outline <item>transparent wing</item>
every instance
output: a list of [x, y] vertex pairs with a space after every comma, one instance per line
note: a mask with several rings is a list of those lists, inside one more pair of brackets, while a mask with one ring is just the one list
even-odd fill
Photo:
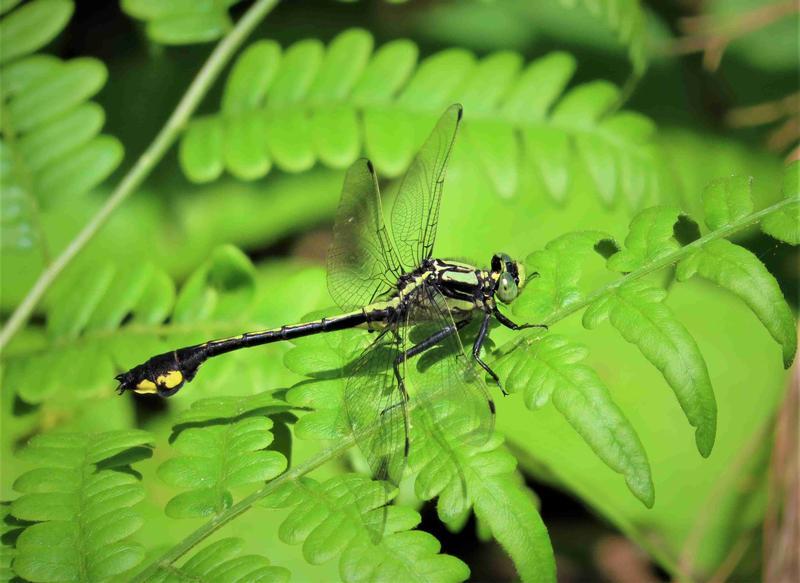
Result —
[[446, 168], [462, 114], [461, 104], [454, 104], [447, 109], [412, 162], [400, 185], [394, 204], [391, 217], [392, 231], [399, 258], [407, 272], [419, 266], [423, 260], [431, 257], [437, 229], [441, 196]]
[[375, 479], [388, 481], [395, 485], [399, 483], [405, 465], [408, 424], [406, 403], [399, 389], [394, 373], [393, 365], [401, 350], [399, 334], [391, 327], [383, 331], [379, 336], [348, 369], [348, 377], [345, 387], [345, 409], [349, 425], [360, 449], [367, 461]]
[[349, 168], [345, 178], [340, 203], [336, 215], [332, 242], [327, 253], [327, 279], [329, 292], [338, 306], [346, 311], [371, 303], [375, 298], [392, 289], [401, 273], [400, 264], [386, 229], [383, 216], [377, 179], [372, 165], [367, 159], [359, 159]]
[[[412, 449], [422, 440], [433, 439], [438, 443], [437, 450], [447, 450], [446, 441], [455, 439], [462, 444], [481, 446], [491, 437], [494, 428], [495, 406], [481, 373], [474, 364], [472, 358], [465, 353], [460, 337], [455, 333], [441, 340], [437, 345], [406, 364], [405, 376], [407, 384], [413, 392], [410, 399], [412, 412]], [[411, 311], [409, 322], [421, 322], [413, 332], [415, 336], [424, 335], [419, 328], [433, 331], [456, 325], [443, 295], [433, 286], [423, 286], [420, 290], [420, 296]]]

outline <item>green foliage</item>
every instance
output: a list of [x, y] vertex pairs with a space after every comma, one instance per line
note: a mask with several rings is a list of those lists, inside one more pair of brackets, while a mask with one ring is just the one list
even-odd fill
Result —
[[405, 170], [436, 116], [449, 104], [459, 100], [467, 111], [459, 149], [487, 174], [498, 196], [511, 197], [529, 181], [540, 182], [555, 201], [564, 201], [575, 165], [585, 168], [599, 197], [608, 204], [615, 204], [620, 196], [634, 208], [658, 196], [658, 164], [650, 141], [654, 126], [645, 116], [631, 112], [608, 112], [619, 98], [619, 89], [603, 81], [584, 83], [564, 92], [576, 66], [573, 56], [556, 52], [525, 65], [519, 55], [502, 51], [478, 60], [466, 50], [448, 49], [430, 56], [417, 65], [417, 47], [408, 40], [391, 41], [372, 53], [372, 35], [358, 28], [342, 32], [326, 48], [317, 40], [298, 41], [284, 52], [274, 41], [255, 42], [237, 59], [224, 89], [220, 113], [193, 121], [181, 140], [180, 160], [186, 175], [195, 182], [215, 181], [225, 169], [241, 180], [263, 177], [274, 166], [289, 172], [305, 171], [319, 161], [333, 168], [344, 168], [364, 152], [383, 176], [395, 177]]
[[[166, 461], [159, 467], [158, 474], [168, 484], [189, 490], [172, 498], [167, 504], [165, 510], [168, 516], [175, 518], [186, 518], [218, 515], [234, 503], [231, 489], [268, 481], [283, 472], [287, 465], [287, 459], [279, 452], [265, 450], [273, 441], [271, 418], [259, 414], [266, 408], [280, 411], [282, 403], [262, 396], [251, 398], [227, 398], [196, 401], [191, 408], [178, 418], [179, 432], [172, 445], [181, 455]], [[181, 424], [189, 424], [185, 429], [179, 429]]]
[[629, 57], [635, 77], [641, 77], [647, 69], [649, 59], [645, 26], [646, 26], [645, 14], [638, 0], [560, 0], [562, 5], [571, 7], [581, 3], [594, 16], [603, 19], [614, 32], [620, 42], [627, 47]]
[[[420, 515], [410, 508], [399, 506], [384, 507], [393, 497], [382, 484], [356, 474], [347, 474], [319, 483], [309, 478], [287, 483], [263, 502], [269, 507], [293, 507], [291, 512], [279, 527], [279, 537], [288, 544], [303, 544], [303, 556], [311, 564], [320, 564], [339, 556], [339, 574], [343, 581], [385, 580], [390, 581], [464, 581], [469, 575], [468, 567], [453, 556], [439, 554], [440, 544], [430, 534], [412, 529], [420, 522]], [[385, 532], [378, 542], [373, 543], [371, 523], [385, 521]]]
[[[725, 240], [716, 240], [704, 245], [678, 264], [677, 277], [681, 281], [698, 274], [733, 292], [743, 300], [759, 319], [777, 342], [783, 346], [783, 366], [788, 369], [793, 361], [797, 348], [797, 341], [794, 316], [786, 302], [776, 280], [757, 257], [747, 249]], [[704, 193], [704, 205], [706, 209], [706, 224], [711, 229], [722, 228], [744, 218], [752, 208], [751, 181], [742, 177], [732, 177], [714, 182]], [[798, 228], [797, 213], [800, 203], [795, 203], [767, 216], [762, 223], [762, 229], [767, 233], [793, 244], [800, 242], [794, 238]], [[787, 168], [784, 179], [783, 195], [786, 199], [797, 198], [798, 188], [798, 169], [800, 163], [796, 162]]]
[[128, 538], [142, 526], [142, 519], [132, 507], [144, 498], [144, 490], [129, 464], [150, 455], [151, 436], [145, 431], [128, 430], [89, 436], [78, 434], [56, 433], [36, 436], [20, 454], [37, 467], [18, 477], [13, 486], [22, 495], [11, 503], [10, 510], [14, 517], [31, 523], [17, 538], [13, 568], [16, 574], [30, 581], [97, 581], [119, 576], [137, 565], [144, 557], [144, 548]]
[[201, 548], [182, 565], [162, 568], [153, 576], [148, 578], [147, 582], [160, 583], [179, 583], [183, 581], [262, 581], [266, 583], [282, 583], [290, 580], [290, 572], [282, 567], [272, 566], [267, 559], [259, 555], [242, 555], [243, 540], [235, 538], [225, 538]]
[[709, 455], [714, 443], [716, 431], [716, 404], [706, 364], [697, 344], [689, 332], [663, 302], [667, 295], [666, 290], [641, 282], [634, 282], [620, 287], [591, 304], [584, 315], [583, 321], [586, 328], [594, 328], [607, 319], [627, 341], [635, 344], [646, 358], [661, 371], [666, 381], [670, 384], [690, 424], [696, 428], [695, 438], [698, 450], [705, 458]]
[[248, 308], [253, 306], [255, 291], [254, 271], [251, 263], [239, 250], [231, 247], [219, 247], [207, 262], [200, 266], [176, 295], [174, 283], [166, 274], [147, 263], [128, 269], [112, 264], [74, 273], [52, 291], [47, 318], [47, 335], [34, 345], [7, 355], [3, 384], [27, 403], [39, 404], [58, 394], [60, 386], [74, 387], [69, 400], [80, 400], [101, 395], [113, 397], [108, 390], [114, 371], [127, 369], [156, 353], [163, 352], [176, 345], [190, 344], [209, 335], [219, 336], [236, 332], [236, 322], [246, 327], [257, 324], [247, 321]]
[[214, 0], [203, 2], [188, 0], [121, 0], [120, 5], [129, 16], [146, 22], [146, 33], [151, 40], [157, 43], [168, 45], [179, 45], [208, 42], [218, 39], [231, 29], [232, 25], [228, 10], [241, 0]]
[[795, 201], [778, 212], [765, 217], [762, 223], [762, 230], [767, 234], [777, 239], [793, 245], [800, 245], [800, 162], [795, 161], [788, 167], [784, 177], [783, 190], [784, 199]]
[[[179, 163], [193, 182], [213, 182], [225, 172], [250, 184], [225, 182], [198, 193], [164, 163], [163, 175], [126, 207], [47, 296], [46, 305], [3, 353], [3, 471], [21, 495], [4, 507], [0, 579], [287, 580], [289, 572], [250, 552], [254, 546], [287, 567], [289, 551], [269, 537], [302, 547], [303, 558], [321, 570], [337, 564], [341, 579], [464, 580], [471, 574], [459, 559], [442, 553], [437, 539], [415, 528], [421, 519], [402, 499], [436, 500], [437, 516], [452, 530], [461, 529], [474, 512], [481, 538], [492, 536], [508, 552], [522, 581], [555, 580], [554, 552], [532, 494], [524, 485], [516, 465], [571, 490], [651, 553], [676, 578], [704, 578], [749, 521], [739, 481], [705, 489], [724, 450], [749, 452], [737, 413], [720, 397], [741, 389], [721, 383], [732, 357], [759, 362], [754, 340], [716, 329], [674, 299], [704, 288], [676, 285], [660, 270], [674, 266], [677, 283], [698, 275], [743, 301], [779, 345], [787, 368], [796, 354], [795, 318], [780, 289], [792, 289], [791, 275], [770, 273], [747, 239], [728, 240], [756, 222], [774, 239], [796, 245], [799, 240], [798, 163], [785, 173], [783, 202], [752, 193], [750, 174], [769, 176], [772, 158], [753, 171], [754, 148], [731, 149], [690, 129], [682, 139], [659, 130], [645, 116], [616, 109], [646, 68], [644, 12], [635, 0], [561, 1], [567, 7], [579, 4], [610, 27], [627, 48], [634, 75], [624, 90], [592, 78], [591, 58], [581, 62], [579, 84], [571, 84], [577, 59], [563, 52], [524, 61], [551, 46], [527, 36], [512, 47], [477, 58], [459, 42], [426, 42], [413, 27], [381, 31], [381, 38], [410, 35], [374, 50], [372, 33], [350, 28], [325, 45], [315, 37], [283, 48], [273, 40], [256, 41], [238, 57], [222, 90], [219, 111], [193, 120], [182, 135]], [[235, 246], [215, 247], [221, 240], [261, 248], [330, 218], [341, 176], [336, 171], [366, 153], [385, 177], [402, 174], [434, 118], [454, 100], [465, 104], [466, 118], [449, 181], [452, 203], [465, 218], [439, 237], [440, 248], [466, 254], [512, 243], [516, 253], [560, 233], [524, 261], [531, 280], [512, 308], [516, 321], [559, 325], [557, 333], [492, 331], [498, 348], [484, 356], [528, 407], [514, 407], [517, 397], [499, 400], [498, 432], [485, 443], [472, 442], [470, 420], [450, 395], [440, 393], [412, 411], [412, 444], [405, 495], [331, 462], [354, 443], [342, 403], [345, 368], [372, 337], [358, 330], [302, 340], [287, 353], [278, 345], [217, 358], [163, 410], [112, 395], [113, 374], [160, 352], [212, 338], [288, 323], [328, 302], [322, 271], [293, 261], [257, 267]], [[4, 311], [15, 304], [7, 292], [39, 267], [18, 250], [40, 246], [43, 259], [67, 242], [100, 200], [86, 195], [118, 166], [123, 150], [115, 139], [100, 134], [106, 114], [91, 100], [106, 83], [106, 68], [96, 60], [33, 54], [56, 38], [74, 11], [69, 0], [0, 1], [0, 187], [2, 203]], [[231, 28], [230, 0], [204, 2], [123, 0], [122, 6], [156, 43], [181, 44], [213, 40]], [[716, 438], [716, 398], [721, 404], [716, 456], [704, 461], [677, 446], [659, 457], [657, 435], [674, 433], [670, 409], [638, 362], [652, 363], [670, 385], [695, 432], [697, 448], [707, 456]], [[646, 358], [602, 346], [604, 331], [571, 329], [563, 319], [580, 311], [588, 328], [606, 320]], [[91, 426], [148, 427], [162, 440], [169, 434], [177, 455], [139, 464], [154, 439], [144, 432], [86, 433]], [[701, 494], [734, 508], [736, 519], [681, 516], [702, 505]], [[263, 497], [283, 520], [241, 519]], [[657, 203], [634, 216], [620, 249], [611, 234], [627, 212]], [[176, 538], [176, 517], [207, 518], [195, 532]], [[431, 376], [442, 363], [423, 355], [408, 378]], [[537, 433], [550, 408], [567, 433]], [[325, 243], [300, 241], [298, 254], [317, 257]], [[216, 539], [223, 524], [237, 529], [244, 539]], [[159, 100], [144, 92], [148, 115], [161, 116]], [[419, 47], [454, 46], [418, 61]], [[13, 464], [9, 454], [31, 435], [36, 436]], [[680, 556], [697, 556], [697, 572], [686, 571]], [[770, 383], [758, 396], [766, 402], [778, 394]], [[155, 51], [168, 67], [179, 52]], [[730, 464], [738, 480], [751, 478], [733, 459]], [[574, 434], [581, 451], [558, 447]], [[387, 533], [376, 542], [373, 528], [386, 520]], [[735, 173], [713, 183], [697, 197], [708, 177]], [[109, 110], [115, 102], [114, 87], [102, 97]], [[600, 76], [616, 66], [606, 54]], [[623, 476], [629, 492], [601, 464]], [[706, 540], [703, 529], [730, 537]], [[525, 421], [518, 434], [510, 417]], [[758, 474], [746, 490], [758, 492]], [[211, 258], [192, 269], [211, 247]], [[313, 453], [330, 440], [334, 448]]]
[[73, 3], [67, 0], [35, 0], [24, 4], [4, 16], [0, 22], [0, 96], [2, 110], [2, 136], [0, 140], [0, 207], [2, 211], [2, 247], [19, 250], [41, 247], [46, 258], [47, 241], [39, 223], [39, 210], [60, 199], [73, 199], [89, 192], [110, 175], [122, 160], [123, 146], [113, 137], [99, 134], [104, 122], [104, 111], [90, 100], [105, 84], [108, 72], [102, 62], [92, 58], [77, 58], [66, 61], [47, 55], [32, 54], [53, 39], [66, 25], [73, 11]]
[[[472, 509], [511, 556], [525, 581], [554, 579], [554, 560], [546, 530], [530, 495], [520, 483], [514, 472], [515, 460], [503, 446], [499, 435], [484, 444], [476, 444], [469, 436], [474, 429], [459, 408], [446, 405], [455, 397], [447, 394], [437, 394], [435, 406], [415, 409], [412, 413], [411, 451], [408, 462], [415, 477], [415, 493], [421, 500], [428, 500], [438, 497], [437, 508], [440, 519], [453, 527], [461, 526]], [[313, 408], [297, 422], [296, 435], [304, 439], [344, 439], [349, 433], [344, 412], [344, 383], [345, 367], [364, 341], [364, 335], [353, 331], [343, 331], [334, 338], [320, 336], [304, 338], [285, 356], [286, 367], [312, 378], [293, 387], [287, 394], [287, 400], [295, 406]], [[425, 373], [436, 378], [436, 374], [428, 368]]]
[[501, 361], [497, 371], [504, 375], [506, 388], [509, 392], [524, 391], [525, 405], [533, 411], [542, 407], [552, 400], [555, 407], [608, 466], [624, 476], [630, 491], [648, 507], [652, 507], [655, 496], [648, 460], [642, 444], [630, 423], [612, 399], [608, 390], [597, 373], [583, 362], [588, 352], [585, 347], [573, 344], [565, 337], [549, 333], [545, 338], [525, 342], [516, 352]]

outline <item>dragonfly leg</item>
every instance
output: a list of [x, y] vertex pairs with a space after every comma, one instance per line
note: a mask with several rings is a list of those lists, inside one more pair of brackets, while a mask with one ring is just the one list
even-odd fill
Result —
[[504, 396], [508, 395], [500, 382], [499, 376], [480, 358], [480, 351], [488, 335], [489, 324], [491, 320], [492, 314], [487, 311], [482, 322], [472, 350], [473, 357], [480, 366], [491, 376], [502, 392]]
[[544, 330], [548, 330], [549, 326], [545, 324], [517, 324], [508, 318], [503, 314], [495, 306], [493, 313], [496, 319], [504, 326], [515, 331], [530, 328], [543, 328]]
[[[420, 342], [407, 351], [398, 355], [393, 364], [393, 369], [397, 384], [402, 396], [402, 401], [385, 409], [380, 413], [383, 415], [402, 405], [408, 405], [409, 396], [405, 385], [404, 380], [399, 368], [402, 363], [416, 355], [430, 348], [445, 338], [451, 335], [465, 326], [470, 321], [466, 319], [459, 322], [454, 326], [448, 326]], [[409, 450], [408, 429], [408, 420], [406, 417], [406, 430], [405, 453], [407, 456]]]

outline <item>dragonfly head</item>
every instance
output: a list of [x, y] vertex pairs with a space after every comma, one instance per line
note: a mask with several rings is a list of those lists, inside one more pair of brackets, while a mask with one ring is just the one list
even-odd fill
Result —
[[497, 298], [504, 304], [509, 304], [514, 301], [526, 282], [526, 274], [524, 266], [521, 262], [516, 261], [506, 254], [502, 253], [497, 253], [492, 257], [491, 268], [492, 277], [496, 282], [494, 293]]
[[156, 356], [124, 373], [118, 375], [114, 378], [119, 382], [117, 393], [122, 394], [128, 390], [139, 394], [156, 394], [162, 397], [167, 397], [176, 393], [184, 384], [188, 380], [176, 364], [174, 353], [168, 353]]

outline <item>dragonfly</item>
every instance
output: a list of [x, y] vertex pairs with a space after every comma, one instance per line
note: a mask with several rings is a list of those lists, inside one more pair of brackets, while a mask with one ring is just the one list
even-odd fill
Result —
[[[418, 377], [424, 380], [414, 392], [415, 408], [435, 407], [446, 400], [466, 421], [471, 439], [477, 443], [488, 441], [494, 428], [495, 406], [484, 378], [487, 374], [503, 390], [498, 376], [480, 355], [493, 320], [512, 330], [546, 326], [538, 324], [517, 324], [500, 311], [499, 305], [512, 304], [527, 281], [524, 265], [502, 253], [493, 254], [489, 269], [433, 256], [446, 170], [463, 114], [462, 105], [454, 104], [444, 112], [401, 180], [391, 212], [391, 233], [385, 223], [376, 171], [368, 159], [357, 159], [346, 173], [326, 262], [328, 291], [343, 313], [319, 319], [210, 341], [157, 355], [117, 377], [119, 394], [126, 391], [170, 397], [192, 380], [203, 362], [236, 350], [359, 327], [372, 334], [367, 345], [345, 370], [344, 407], [349, 427], [375, 479], [398, 484], [408, 459], [410, 426], [409, 361], [426, 353], [440, 353], [439, 361]], [[459, 332], [475, 319], [480, 322], [468, 357]], [[475, 364], [486, 373], [479, 375]]]

